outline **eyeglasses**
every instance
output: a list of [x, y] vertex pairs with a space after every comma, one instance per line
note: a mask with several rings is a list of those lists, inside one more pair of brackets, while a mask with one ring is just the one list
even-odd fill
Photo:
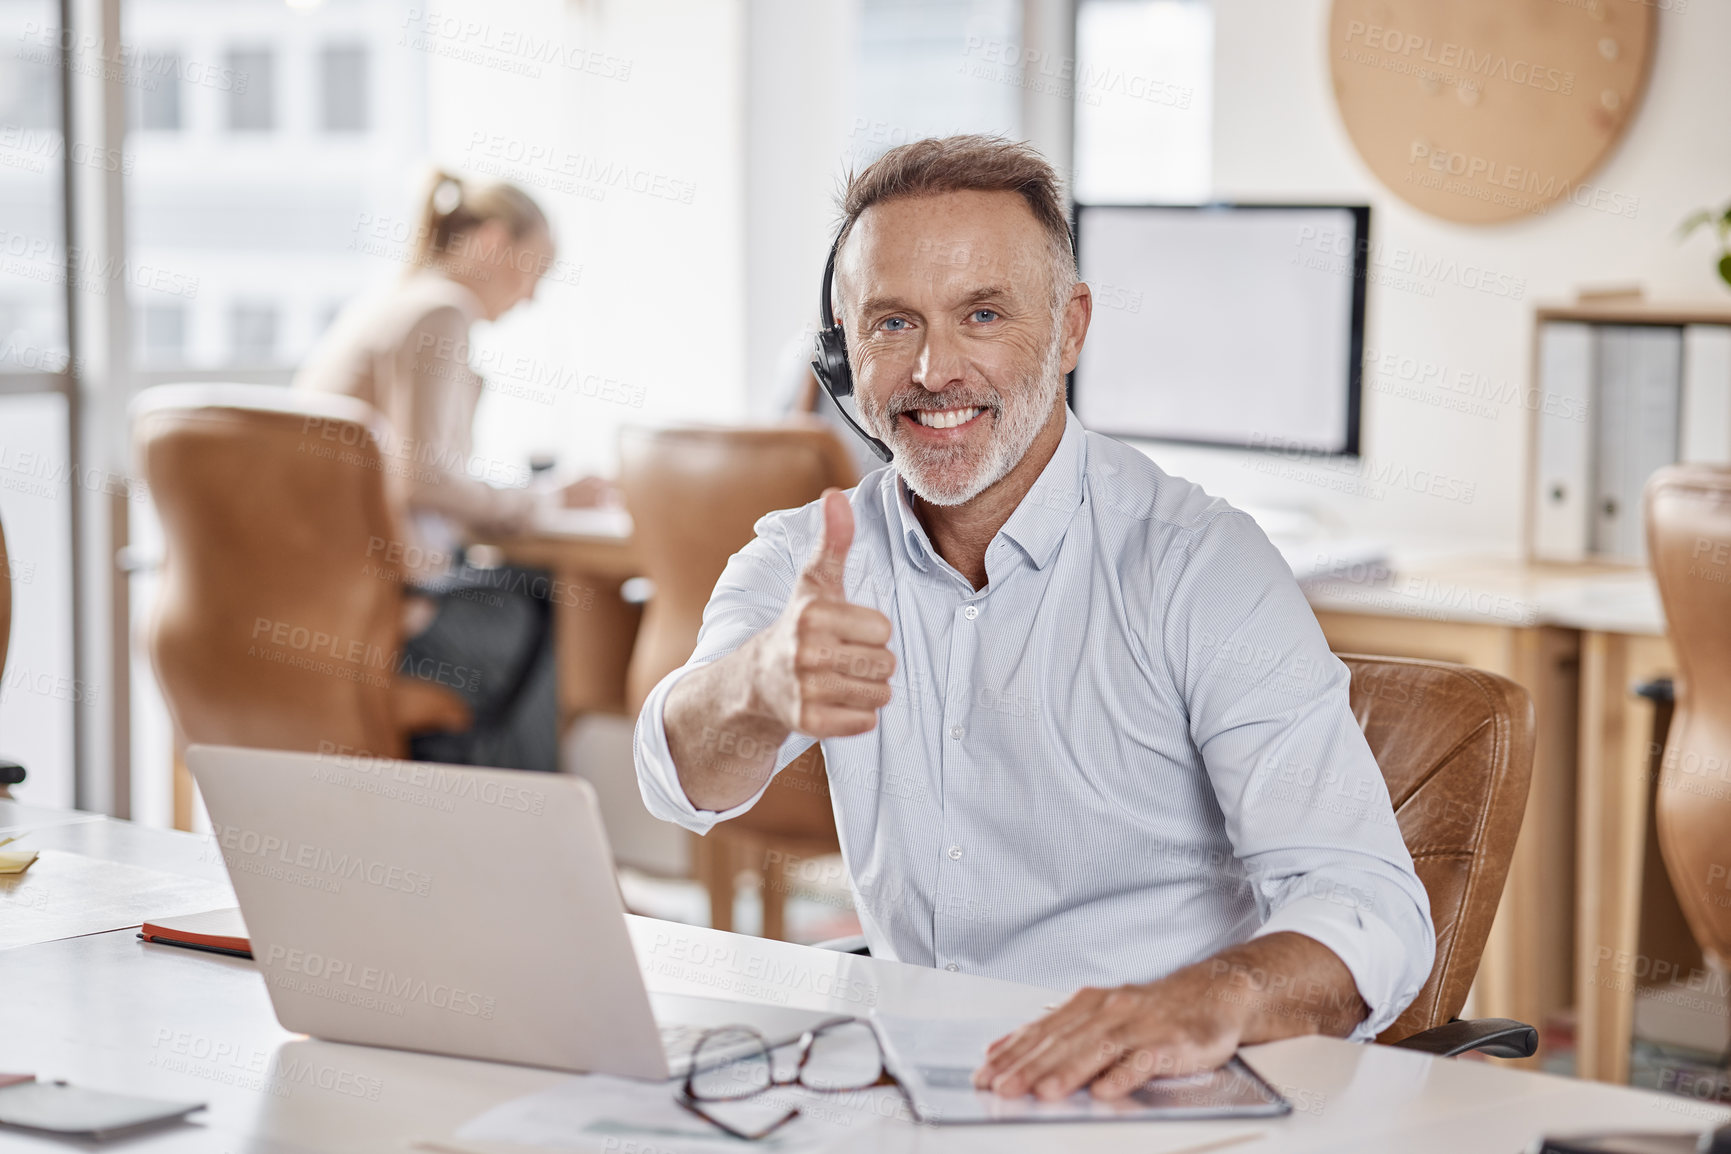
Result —
[[676, 1100], [683, 1107], [737, 1139], [760, 1140], [801, 1114], [796, 1106], [770, 1124], [751, 1132], [734, 1126], [707, 1109], [711, 1104], [742, 1101], [777, 1088], [796, 1086], [819, 1093], [856, 1092], [891, 1081], [885, 1073], [882, 1054], [874, 1031], [863, 1019], [842, 1017], [821, 1023], [800, 1037], [796, 1067], [790, 1077], [776, 1077], [769, 1043], [759, 1031], [745, 1026], [720, 1027], [703, 1032], [693, 1051], [691, 1069]]

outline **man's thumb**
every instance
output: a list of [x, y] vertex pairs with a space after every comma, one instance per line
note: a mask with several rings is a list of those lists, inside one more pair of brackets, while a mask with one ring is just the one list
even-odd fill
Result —
[[819, 540], [805, 568], [804, 575], [807, 580], [819, 586], [822, 591], [839, 599], [843, 597], [843, 576], [846, 559], [854, 536], [854, 520], [849, 500], [840, 490], [832, 488], [825, 491], [821, 500], [823, 523]]

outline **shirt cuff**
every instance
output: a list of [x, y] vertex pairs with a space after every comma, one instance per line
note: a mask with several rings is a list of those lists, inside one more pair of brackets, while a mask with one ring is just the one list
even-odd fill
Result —
[[634, 736], [634, 758], [640, 793], [649, 812], [659, 819], [675, 823], [697, 834], [706, 834], [715, 824], [743, 814], [754, 806], [787, 760], [787, 743], [779, 751], [775, 770], [755, 794], [739, 805], [723, 811], [698, 810], [690, 801], [681, 785], [666, 737], [664, 707], [671, 690], [681, 678], [701, 666], [687, 665], [668, 673], [649, 694], [639, 715]]
[[1400, 1015], [1419, 993], [1425, 974], [1412, 981], [1407, 955], [1409, 947], [1385, 921], [1364, 909], [1308, 894], [1277, 908], [1254, 934], [1253, 938], [1281, 932], [1297, 932], [1329, 948], [1345, 964], [1369, 1012], [1347, 1038], [1352, 1041], [1371, 1041]]

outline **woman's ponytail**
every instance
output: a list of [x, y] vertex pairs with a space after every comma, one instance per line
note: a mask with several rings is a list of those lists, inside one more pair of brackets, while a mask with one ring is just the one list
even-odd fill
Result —
[[487, 221], [496, 220], [505, 225], [513, 240], [521, 240], [532, 232], [549, 232], [546, 216], [530, 197], [514, 185], [501, 181], [478, 184], [467, 182], [446, 170], [435, 168], [428, 181], [409, 264], [410, 271], [428, 267], [453, 250], [454, 245], [470, 230]]

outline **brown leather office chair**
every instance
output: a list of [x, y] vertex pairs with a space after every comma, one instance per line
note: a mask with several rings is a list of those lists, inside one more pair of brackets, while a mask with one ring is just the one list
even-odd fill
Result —
[[1523, 817], [1532, 767], [1534, 738], [1533, 708], [1527, 690], [1507, 678], [1446, 662], [1342, 654], [1351, 675], [1350, 704], [1385, 779], [1402, 834], [1429, 897], [1436, 934], [1436, 954], [1431, 975], [1411, 1005], [1377, 1040], [1444, 1054], [1479, 1048], [1496, 1056], [1527, 1057], [1537, 1049], [1533, 1027], [1502, 1018], [1455, 1022], [1473, 982], [1500, 898]]
[[1695, 465], [1665, 467], [1650, 478], [1644, 495], [1649, 560], [1664, 608], [1669, 638], [1678, 662], [1675, 695], [1654, 804], [1659, 848], [1686, 921], [1709, 964], [1721, 969], [1731, 966], [1731, 731], [1731, 468]]
[[[815, 424], [799, 427], [627, 429], [621, 432], [619, 485], [635, 526], [634, 536], [653, 588], [638, 635], [627, 679], [628, 708], [634, 715], [656, 682], [689, 659], [696, 642], [704, 608], [729, 558], [752, 539], [754, 522], [768, 512], [805, 505], [829, 487], [850, 488], [858, 479], [853, 461], [833, 431]], [[736, 877], [745, 869], [756, 869], [770, 880], [764, 895], [764, 932], [766, 937], [783, 938], [785, 889], [771, 876], [777, 865], [839, 850], [821, 754], [816, 749], [780, 773], [755, 808], [694, 841], [694, 872], [710, 894], [714, 927], [730, 929]]]
[[[3, 678], [7, 660], [12, 609], [10, 565], [3, 524], [0, 524], [0, 678]], [[0, 755], [0, 799], [10, 798], [9, 786], [24, 781], [24, 768]]]
[[471, 718], [463, 701], [447, 689], [395, 673], [401, 653], [402, 576], [390, 548], [404, 539], [385, 496], [382, 419], [368, 406], [350, 398], [244, 385], [166, 385], [141, 392], [132, 405], [134, 447], [165, 532], [160, 592], [148, 628], [151, 659], [175, 725], [178, 744], [200, 742], [295, 750], [343, 749], [403, 757], [412, 731], [464, 728]]

